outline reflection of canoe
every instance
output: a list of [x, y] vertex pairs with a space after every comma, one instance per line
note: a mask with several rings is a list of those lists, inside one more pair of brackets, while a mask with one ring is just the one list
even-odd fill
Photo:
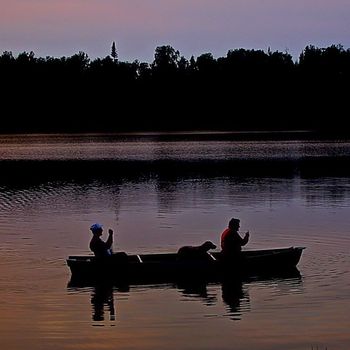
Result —
[[267, 275], [277, 272], [285, 272], [296, 267], [299, 261], [304, 248], [300, 247], [285, 248], [261, 250], [243, 251], [240, 259], [231, 264], [223, 261], [220, 252], [215, 252], [208, 254], [200, 259], [193, 259], [179, 260], [176, 253], [152, 254], [128, 255], [122, 253], [118, 253], [110, 257], [102, 259], [98, 259], [92, 256], [71, 256], [67, 259], [67, 263], [71, 270], [73, 279], [87, 279], [91, 280], [105, 278], [132, 283], [156, 281], [178, 278], [192, 277], [219, 276], [223, 274], [233, 276], [244, 274], [255, 275]]
[[[250, 297], [250, 285], [269, 286], [273, 287], [273, 297], [296, 294], [302, 292], [302, 278], [297, 268], [286, 271], [281, 271], [272, 273], [268, 275], [243, 276], [226, 278], [223, 275], [219, 280], [216, 276], [201, 278], [192, 277], [184, 279], [180, 277], [169, 280], [158, 281], [149, 279], [145, 281], [136, 280], [129, 285], [127, 281], [112, 281], [104, 279], [99, 281], [95, 280], [71, 279], [68, 284], [67, 289], [72, 294], [90, 291], [92, 308], [88, 307], [92, 312], [92, 319], [95, 321], [104, 321], [105, 317], [109, 315], [110, 321], [114, 320], [119, 317], [117, 312], [118, 308], [113, 304], [118, 303], [119, 296], [123, 294], [123, 300], [129, 299], [129, 297], [134, 291], [156, 290], [160, 291], [172, 289], [177, 291], [188, 300], [197, 300], [201, 302], [206, 306], [214, 305], [218, 302], [219, 290], [221, 290], [221, 296], [226, 308], [226, 313], [232, 320], [240, 320], [244, 315], [251, 310]], [[156, 298], [161, 297], [158, 293]], [[137, 286], [141, 284], [141, 289]]]

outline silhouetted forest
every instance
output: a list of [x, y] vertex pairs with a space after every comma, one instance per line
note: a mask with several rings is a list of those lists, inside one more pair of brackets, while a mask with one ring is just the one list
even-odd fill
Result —
[[119, 61], [117, 50], [113, 42], [110, 55], [92, 60], [82, 51], [70, 57], [36, 57], [34, 53], [22, 52], [15, 58], [11, 52], [4, 51], [0, 58], [1, 96], [1, 132], [100, 132], [178, 130], [290, 130], [303, 129], [339, 133], [344, 133], [347, 129], [348, 109], [347, 105], [350, 87], [350, 50], [336, 44], [323, 49], [307, 45], [295, 63], [288, 52], [239, 49], [230, 49], [225, 57], [214, 58], [211, 52], [187, 59], [171, 46], [160, 46], [155, 49], [154, 61], [150, 63], [135, 61], [131, 63]]

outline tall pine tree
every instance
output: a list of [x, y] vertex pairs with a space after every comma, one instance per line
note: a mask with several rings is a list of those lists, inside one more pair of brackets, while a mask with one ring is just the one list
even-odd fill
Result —
[[114, 62], [117, 62], [118, 60], [118, 54], [116, 48], [115, 42], [113, 41], [111, 49], [111, 57], [112, 57]]

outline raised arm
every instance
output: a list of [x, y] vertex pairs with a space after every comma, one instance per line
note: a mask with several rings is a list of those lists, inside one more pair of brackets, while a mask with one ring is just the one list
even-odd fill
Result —
[[109, 229], [108, 234], [109, 234], [108, 238], [106, 242], [106, 248], [109, 249], [112, 247], [113, 241], [113, 230], [111, 229]]
[[249, 240], [249, 237], [250, 235], [248, 230], [245, 234], [244, 238], [242, 240], [241, 245], [243, 246], [247, 244]]

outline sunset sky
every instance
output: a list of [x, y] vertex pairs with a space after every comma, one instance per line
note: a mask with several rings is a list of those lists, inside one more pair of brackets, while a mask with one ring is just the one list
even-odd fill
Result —
[[347, 49], [350, 45], [350, 0], [344, 0], [116, 0], [0, 0], [0, 53], [6, 50], [15, 53], [26, 51], [34, 51], [37, 56], [69, 56], [80, 51], [86, 52], [91, 58], [104, 57], [109, 54], [112, 41], [116, 42], [119, 58], [123, 61], [137, 60], [148, 62], [153, 60], [155, 47], [163, 45], [171, 45], [187, 58], [211, 51], [215, 57], [225, 56], [229, 49], [239, 48], [271, 50], [288, 51], [296, 60], [305, 46], [311, 44], [320, 47], [324, 47], [334, 44], [341, 44]]

